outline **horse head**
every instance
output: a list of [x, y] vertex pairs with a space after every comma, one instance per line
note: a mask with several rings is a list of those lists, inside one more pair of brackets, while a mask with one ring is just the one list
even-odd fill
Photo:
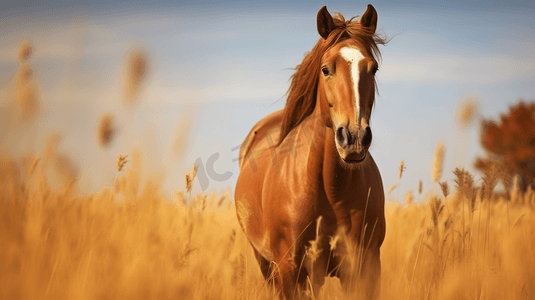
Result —
[[336, 148], [343, 162], [347, 164], [359, 164], [365, 160], [372, 140], [372, 131], [370, 127], [370, 118], [375, 98], [375, 74], [378, 69], [378, 63], [375, 57], [376, 51], [374, 40], [378, 15], [372, 5], [368, 5], [367, 9], [358, 22], [345, 21], [340, 17], [333, 18], [324, 5], [317, 14], [317, 30], [327, 46], [321, 58], [317, 96], [326, 125], [334, 131]]

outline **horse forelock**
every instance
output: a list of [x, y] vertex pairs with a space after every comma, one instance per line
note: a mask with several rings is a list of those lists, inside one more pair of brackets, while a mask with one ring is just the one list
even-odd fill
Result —
[[279, 138], [277, 146], [281, 144], [290, 131], [297, 126], [307, 117], [312, 114], [316, 105], [317, 91], [319, 82], [318, 78], [321, 70], [320, 66], [323, 54], [338, 43], [348, 39], [354, 39], [363, 47], [366, 52], [371, 54], [375, 60], [380, 61], [381, 57], [380, 51], [377, 45], [383, 45], [387, 43], [387, 39], [380, 35], [370, 31], [367, 27], [362, 26], [360, 22], [356, 21], [354, 17], [347, 21], [344, 18], [342, 14], [338, 13], [333, 16], [335, 28], [329, 35], [327, 39], [320, 38], [312, 50], [306, 54], [301, 64], [296, 67], [294, 73], [291, 77], [291, 83], [287, 93], [287, 100], [283, 113]]

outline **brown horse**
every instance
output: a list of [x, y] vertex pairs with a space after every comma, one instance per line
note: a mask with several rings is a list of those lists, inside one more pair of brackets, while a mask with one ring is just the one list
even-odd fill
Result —
[[[358, 21], [346, 20], [339, 14], [332, 17], [324, 6], [317, 14], [317, 28], [321, 37], [313, 49], [306, 56], [293, 75], [285, 108], [266, 117], [256, 124], [248, 135], [240, 150], [240, 175], [236, 186], [235, 197], [238, 219], [254, 250], [265, 278], [273, 282], [284, 298], [290, 299], [305, 292], [307, 286], [312, 287], [315, 294], [323, 284], [325, 276], [334, 275], [339, 277], [344, 288], [354, 287], [356, 278], [367, 282], [362, 294], [375, 296], [380, 274], [380, 247], [385, 236], [384, 193], [381, 176], [368, 149], [373, 138], [369, 123], [376, 93], [375, 75], [380, 54], [377, 45], [386, 42], [376, 34], [377, 13], [371, 4], [367, 9]], [[357, 270], [346, 270], [357, 267], [332, 249], [344, 249], [362, 260]], [[337, 241], [346, 240], [345, 247], [336, 245]], [[350, 277], [351, 272], [359, 274]]]

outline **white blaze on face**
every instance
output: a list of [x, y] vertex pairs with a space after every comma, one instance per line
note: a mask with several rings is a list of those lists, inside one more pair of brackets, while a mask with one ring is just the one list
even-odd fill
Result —
[[358, 87], [360, 78], [359, 69], [359, 63], [364, 57], [361, 52], [361, 51], [355, 48], [347, 47], [343, 47], [340, 51], [340, 55], [348, 62], [350, 70], [350, 74], [353, 85], [355, 98], [355, 110], [356, 118], [357, 122], [361, 122], [359, 120], [360, 107], [359, 102], [359, 91]]

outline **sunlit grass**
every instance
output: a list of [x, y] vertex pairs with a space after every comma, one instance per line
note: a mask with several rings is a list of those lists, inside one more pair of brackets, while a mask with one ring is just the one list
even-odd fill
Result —
[[[0, 203], [0, 237], [2, 244], [0, 251], [0, 299], [99, 299], [104, 298], [127, 299], [271, 299], [274, 293], [262, 277], [251, 250], [236, 220], [234, 207], [230, 195], [197, 194], [188, 202], [178, 190], [173, 199], [166, 199], [159, 190], [158, 182], [148, 180], [141, 188], [131, 163], [126, 165], [116, 184], [91, 195], [78, 196], [71, 181], [63, 181], [63, 190], [55, 190], [48, 185], [44, 165], [36, 159], [25, 171], [20, 164], [3, 157], [1, 164]], [[447, 199], [429, 195], [427, 202], [403, 207], [395, 203], [387, 204], [387, 235], [382, 248], [382, 299], [530, 299], [535, 296], [535, 234], [534, 193], [529, 191], [512, 199], [470, 199], [458, 192]], [[342, 296], [337, 280], [328, 280], [319, 297], [325, 299]]]
[[0, 191], [0, 237], [2, 244], [0, 251], [0, 299], [95, 299], [107, 298], [128, 299], [167, 298], [190, 299], [233, 299], [237, 297], [256, 298], [267, 292], [255, 262], [248, 251], [248, 245], [238, 227], [232, 206], [227, 199], [216, 195], [197, 195], [189, 206], [184, 206], [184, 199], [164, 199], [159, 190], [158, 183], [149, 181], [138, 191], [132, 188], [137, 178], [128, 178], [129, 174], [122, 174], [124, 183], [120, 188], [106, 188], [96, 194], [85, 196], [77, 196], [66, 183], [64, 191], [55, 191], [47, 185], [47, 181], [43, 174], [33, 174], [38, 180], [19, 181], [20, 170], [13, 162], [2, 160], [2, 177]]

